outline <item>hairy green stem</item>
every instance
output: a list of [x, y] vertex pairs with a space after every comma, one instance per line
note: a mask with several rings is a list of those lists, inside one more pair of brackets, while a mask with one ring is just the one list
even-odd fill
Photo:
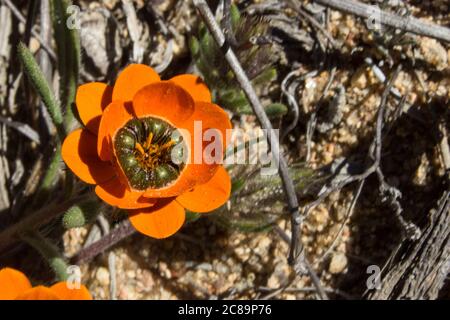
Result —
[[55, 151], [51, 159], [39, 186], [39, 188], [35, 196], [34, 200], [34, 204], [40, 204], [46, 201], [54, 186], [59, 176], [60, 171], [61, 167], [61, 147], [59, 143], [55, 149]]
[[29, 214], [21, 220], [1, 231], [0, 232], [0, 252], [20, 240], [19, 234], [28, 230], [32, 229], [36, 230], [45, 225], [54, 219], [61, 216], [72, 206], [80, 201], [82, 201], [91, 196], [91, 194], [90, 193], [75, 197], [62, 203], [52, 204]]
[[19, 58], [23, 66], [25, 73], [44, 103], [57, 130], [58, 135], [61, 141], [63, 140], [66, 134], [63, 124], [63, 118], [61, 109], [59, 104], [56, 100], [50, 86], [47, 81], [34, 57], [30, 51], [23, 43], [19, 43], [18, 48], [18, 52]]
[[58, 69], [61, 77], [60, 84], [60, 95], [62, 103], [65, 108], [64, 124], [66, 129], [70, 129], [74, 120], [74, 115], [72, 107], [75, 99], [77, 85], [78, 83], [80, 60], [80, 46], [79, 35], [76, 26], [69, 28], [66, 23], [69, 18], [68, 8], [72, 3], [68, 0], [51, 0], [51, 10], [56, 44], [57, 48], [58, 64]]
[[58, 281], [63, 281], [67, 280], [68, 276], [67, 272], [68, 268], [68, 265], [57, 246], [56, 246], [38, 232], [36, 231], [24, 232], [26, 233], [21, 234], [21, 238], [38, 251], [47, 262], [51, 268], [54, 272]]

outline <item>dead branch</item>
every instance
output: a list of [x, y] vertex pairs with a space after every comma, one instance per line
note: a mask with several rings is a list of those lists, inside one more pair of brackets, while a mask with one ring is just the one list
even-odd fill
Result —
[[[54, 61], [56, 61], [56, 55], [52, 48], [50, 48], [44, 40], [39, 33], [36, 32], [33, 27], [31, 30], [32, 35], [39, 41], [42, 47], [49, 55], [52, 59]], [[13, 3], [9, 0], [2, 0], [5, 4], [5, 5], [9, 7], [11, 11], [16, 17], [19, 21], [25, 24], [26, 23], [26, 19], [25, 18]]]
[[381, 280], [381, 287], [377, 290], [368, 291], [365, 295], [368, 299], [434, 299], [438, 298], [439, 291], [443, 286], [450, 270], [450, 193], [447, 189], [438, 201], [437, 208], [431, 210], [429, 214], [429, 221], [426, 227], [425, 227], [419, 240], [415, 242], [407, 241], [401, 242], [397, 251], [396, 249], [388, 260], [388, 262], [391, 266]]
[[317, 3], [331, 8], [349, 13], [368, 19], [376, 17], [380, 19], [379, 23], [419, 35], [433, 38], [450, 43], [450, 29], [433, 24], [427, 23], [413, 17], [401, 17], [395, 14], [383, 11], [376, 7], [368, 5], [352, 0], [315, 0]]

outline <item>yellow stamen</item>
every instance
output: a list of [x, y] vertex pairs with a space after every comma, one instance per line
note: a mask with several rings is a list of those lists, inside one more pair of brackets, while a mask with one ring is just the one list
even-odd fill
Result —
[[140, 155], [144, 155], [145, 154], [145, 150], [144, 149], [141, 145], [140, 143], [136, 143], [136, 149], [142, 154]]
[[148, 149], [151, 145], [151, 143], [153, 139], [153, 132], [150, 132], [148, 136], [146, 141], [145, 146]]
[[175, 144], [175, 141], [174, 140], [170, 140], [170, 141], [166, 143], [162, 146], [160, 147], [161, 151], [166, 149], [170, 147]]
[[137, 156], [137, 160], [144, 166], [148, 169], [153, 169], [159, 164], [159, 160], [162, 155], [165, 151], [167, 149], [177, 143], [172, 139], [161, 146], [157, 144], [152, 144], [154, 136], [152, 132], [150, 132], [144, 144], [137, 143], [135, 148], [139, 153]]

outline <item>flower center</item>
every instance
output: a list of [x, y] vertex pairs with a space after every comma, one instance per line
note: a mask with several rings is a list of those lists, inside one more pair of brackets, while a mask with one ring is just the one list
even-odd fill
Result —
[[125, 126], [119, 129], [114, 139], [114, 145], [118, 161], [130, 184], [130, 186], [138, 190], [144, 190], [150, 188], [161, 188], [166, 186], [177, 179], [185, 164], [186, 145], [183, 141], [182, 137], [178, 130], [168, 123], [160, 119], [151, 117], [139, 118], [135, 118], [127, 122]]

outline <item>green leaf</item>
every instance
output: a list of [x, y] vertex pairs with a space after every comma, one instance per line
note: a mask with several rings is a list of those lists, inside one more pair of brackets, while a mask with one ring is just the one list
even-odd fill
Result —
[[209, 32], [207, 31], [199, 38], [200, 48], [200, 54], [199, 61], [206, 69], [202, 71], [206, 74], [210, 73], [215, 72], [215, 76], [213, 79], [217, 78], [221, 76], [218, 71], [223, 63], [223, 56], [218, 47], [215, 41]]
[[41, 98], [56, 128], [61, 141], [64, 139], [66, 132], [63, 126], [63, 118], [61, 109], [50, 87], [31, 52], [29, 50], [21, 41], [18, 46], [18, 55], [27, 76], [33, 86]]
[[223, 89], [219, 91], [219, 97], [220, 103], [223, 107], [232, 111], [240, 115], [243, 114], [252, 114], [253, 112], [244, 93], [240, 89], [236, 89], [232, 88], [233, 89]]
[[252, 81], [252, 84], [255, 86], [265, 85], [271, 82], [276, 79], [277, 75], [277, 72], [275, 68], [268, 68], [255, 77]]
[[201, 214], [193, 212], [186, 210], [185, 217], [185, 223], [189, 223], [193, 222], [197, 220], [201, 217]]
[[245, 185], [245, 179], [241, 179], [243, 178], [239, 179], [235, 179], [233, 182], [232, 180], [231, 193], [231, 194], [235, 193], [241, 190]]
[[281, 103], [272, 103], [265, 107], [265, 111], [268, 117], [271, 118], [279, 117], [283, 116], [287, 114], [288, 110], [287, 106]]
[[233, 3], [232, 3], [230, 8], [231, 22], [233, 30], [235, 31], [241, 17], [238, 7]]
[[273, 226], [273, 222], [268, 220], [267, 216], [260, 214], [253, 215], [250, 217], [241, 217], [243, 216], [234, 217], [230, 215], [218, 213], [210, 216], [215, 223], [221, 227], [225, 229], [235, 230], [242, 232], [260, 232], [269, 231]]
[[[245, 232], [259, 232], [268, 230], [279, 220], [285, 216], [286, 208], [285, 196], [279, 175], [263, 175], [259, 174], [256, 168], [250, 165], [242, 170], [234, 173], [232, 188], [233, 192], [229, 200], [230, 208], [226, 207], [222, 207], [214, 211], [209, 217], [216, 223], [223, 228]], [[301, 196], [306, 196], [311, 189], [319, 186], [318, 181], [323, 179], [313, 170], [300, 163], [289, 166], [289, 172], [294, 182], [297, 194]], [[245, 188], [242, 186], [245, 181]]]
[[233, 157], [240, 152], [244, 150], [247, 150], [259, 142], [259, 138], [254, 138], [247, 141], [237, 144], [239, 145], [230, 144], [227, 149], [225, 153], [224, 160], [225, 164], [229, 157]]
[[200, 53], [200, 45], [198, 39], [194, 36], [193, 36], [189, 38], [189, 43], [188, 43], [191, 54], [194, 59], [197, 59]]
[[61, 167], [62, 163], [61, 154], [61, 148], [60, 144], [58, 144], [42, 179], [33, 201], [34, 204], [41, 204], [46, 202], [54, 187], [59, 177]]
[[69, 29], [66, 23], [69, 17], [67, 9], [72, 3], [70, 0], [51, 0], [51, 13], [57, 50], [58, 64], [58, 69], [60, 76], [60, 95], [62, 103], [65, 108], [64, 124], [66, 128], [70, 128], [75, 118], [73, 107], [78, 82], [80, 62], [80, 42], [78, 32], [76, 28]]

